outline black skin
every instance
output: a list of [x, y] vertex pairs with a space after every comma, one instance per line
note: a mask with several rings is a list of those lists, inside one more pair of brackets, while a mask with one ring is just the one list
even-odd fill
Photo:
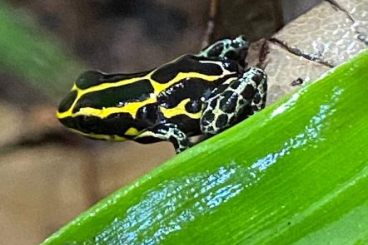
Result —
[[[178, 153], [190, 147], [189, 136], [203, 134], [209, 137], [228, 128], [264, 107], [267, 87], [266, 76], [259, 68], [246, 68], [245, 58], [249, 44], [241, 37], [231, 39], [224, 39], [217, 42], [204, 49], [198, 55], [186, 55], [155, 70], [151, 77], [157, 82], [164, 84], [170, 81], [180, 72], [193, 72], [208, 75], [222, 75], [222, 67], [232, 73], [211, 83], [197, 78], [186, 79], [175, 84], [158, 94], [156, 103], [146, 105], [139, 108], [135, 117], [125, 112], [112, 114], [103, 119], [92, 115], [81, 115], [80, 110], [84, 108], [92, 108], [99, 109], [113, 107], [118, 107], [122, 104], [137, 101], [146, 101], [154, 91], [152, 83], [146, 78], [127, 85], [114, 87], [87, 93], [78, 99], [75, 104], [77, 94], [73, 90], [61, 103], [59, 107], [59, 113], [66, 112], [74, 104], [72, 111], [79, 115], [58, 118], [66, 126], [93, 138], [93, 135], [102, 135], [113, 140], [118, 136], [127, 138], [142, 143], [150, 143], [160, 141], [171, 141]], [[133, 74], [105, 74], [95, 71], [90, 71], [81, 75], [75, 84], [81, 90], [107, 83], [112, 84], [126, 79], [143, 77], [151, 71]], [[194, 113], [203, 112], [201, 119], [193, 119], [183, 114], [167, 118], [162, 114], [160, 108], [174, 108], [182, 101], [189, 98], [189, 102], [185, 108], [187, 112]], [[128, 135], [124, 133], [133, 126], [140, 133], [137, 135]], [[221, 66], [206, 61], [213, 61], [220, 62]]]

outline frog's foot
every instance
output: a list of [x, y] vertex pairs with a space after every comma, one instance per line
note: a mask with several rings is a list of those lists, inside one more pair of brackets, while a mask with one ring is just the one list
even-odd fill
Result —
[[203, 114], [200, 120], [201, 131], [207, 135], [213, 135], [235, 124], [240, 120], [244, 119], [265, 107], [267, 86], [267, 77], [263, 70], [252, 66], [251, 68], [247, 69], [240, 79], [235, 79], [229, 83], [228, 87], [220, 92], [212, 95], [204, 104]]
[[249, 46], [249, 42], [244, 39], [242, 35], [238, 37], [233, 39], [226, 39], [220, 40], [203, 49], [198, 55], [198, 56], [202, 57], [219, 59], [228, 60], [233, 60], [237, 61], [244, 67], [245, 65], [244, 61], [248, 51]]
[[175, 124], [170, 123], [166, 123], [164, 124], [160, 124], [149, 128], [144, 131], [140, 134], [134, 138], [134, 140], [140, 143], [150, 143], [160, 141], [168, 141], [172, 142], [175, 148], [177, 154], [189, 148], [190, 146], [190, 142], [187, 137], [185, 133], [180, 130]]

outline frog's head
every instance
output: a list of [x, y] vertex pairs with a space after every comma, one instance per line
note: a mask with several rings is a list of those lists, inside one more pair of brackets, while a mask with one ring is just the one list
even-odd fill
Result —
[[199, 54], [199, 56], [210, 58], [222, 59], [227, 60], [234, 60], [244, 67], [245, 65], [245, 58], [248, 52], [249, 42], [245, 40], [243, 36], [238, 36], [237, 38], [231, 39], [223, 39], [218, 41], [203, 49]]
[[[120, 141], [124, 140], [128, 137], [132, 138], [137, 134], [135, 126], [137, 125], [135, 119], [138, 113], [140, 113], [141, 104], [146, 105], [146, 100], [150, 99], [150, 93], [154, 90], [148, 79], [139, 79], [148, 72], [129, 74], [107, 74], [96, 71], [88, 71], [81, 74], [77, 79], [68, 95], [62, 100], [58, 107], [57, 116], [58, 120], [65, 126], [74, 132], [96, 139], [111, 139]], [[131, 101], [138, 102], [132, 104]], [[127, 83], [125, 79], [129, 79]]]
[[[74, 84], [71, 90], [58, 106], [57, 116], [58, 120], [65, 126], [74, 132], [90, 137], [97, 138], [95, 134], [102, 134], [101, 127], [104, 122], [99, 116], [98, 111], [100, 101], [92, 96], [93, 94], [103, 90], [103, 85], [105, 81], [105, 76], [103, 73], [96, 71], [87, 71], [80, 75]], [[98, 138], [108, 138], [102, 136]]]

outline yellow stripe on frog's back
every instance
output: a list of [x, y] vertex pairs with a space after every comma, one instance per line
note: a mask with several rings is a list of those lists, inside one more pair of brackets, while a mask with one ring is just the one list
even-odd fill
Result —
[[179, 72], [175, 77], [168, 82], [166, 83], [160, 83], [152, 79], [150, 79], [152, 85], [156, 94], [158, 94], [175, 84], [180, 82], [185, 79], [191, 79], [196, 78], [210, 82], [212, 82], [218, 79], [223, 76], [213, 75], [205, 75], [200, 73], [194, 72], [190, 72], [182, 73], [184, 72]]
[[[131, 115], [133, 119], [135, 119], [137, 115], [138, 110], [146, 105], [156, 103], [157, 101], [155, 97], [153, 97], [142, 101], [134, 102], [130, 102], [125, 105], [121, 107], [110, 107], [99, 109], [88, 107], [81, 108], [78, 112], [74, 113], [71, 115], [72, 117], [83, 116], [92, 116], [97, 117], [103, 119], [113, 114], [120, 113], [127, 113]], [[61, 118], [66, 117], [62, 113], [58, 113], [58, 118]], [[66, 116], [70, 116], [67, 113]]]
[[216, 61], [200, 61], [200, 63], [210, 63], [218, 65], [222, 70], [222, 71], [221, 75], [208, 75], [197, 72], [179, 72], [174, 78], [169, 81], [165, 83], [160, 83], [151, 78], [151, 76], [157, 69], [148, 74], [150, 80], [156, 94], [158, 94], [165, 90], [171, 86], [185, 79], [190, 79], [197, 78], [202, 80], [203, 81], [213, 82], [228, 75], [232, 74], [236, 74], [235, 72], [231, 72], [225, 69], [223, 66], [222, 62]]
[[196, 113], [192, 113], [188, 112], [185, 108], [186, 104], [190, 102], [190, 99], [188, 98], [180, 102], [176, 107], [172, 108], [168, 108], [160, 107], [160, 110], [166, 118], [171, 118], [178, 115], [185, 115], [193, 119], [198, 119], [201, 117], [202, 111], [200, 111]]

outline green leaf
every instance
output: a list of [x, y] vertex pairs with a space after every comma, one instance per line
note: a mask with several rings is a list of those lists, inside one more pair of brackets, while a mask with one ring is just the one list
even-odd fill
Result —
[[43, 244], [234, 244], [335, 244], [368, 244], [368, 110], [368, 51], [339, 67], [316, 83], [309, 84], [287, 98], [269, 107], [234, 127], [180, 154], [142, 178], [105, 199], [67, 225], [48, 239]]
[[70, 55], [66, 55], [61, 48], [62, 45], [48, 33], [40, 29], [34, 19], [24, 11], [12, 9], [5, 2], [1, 1], [0, 6], [0, 67], [23, 79], [32, 86], [38, 88], [51, 98], [56, 95], [59, 96], [69, 90], [74, 80], [85, 68]]

